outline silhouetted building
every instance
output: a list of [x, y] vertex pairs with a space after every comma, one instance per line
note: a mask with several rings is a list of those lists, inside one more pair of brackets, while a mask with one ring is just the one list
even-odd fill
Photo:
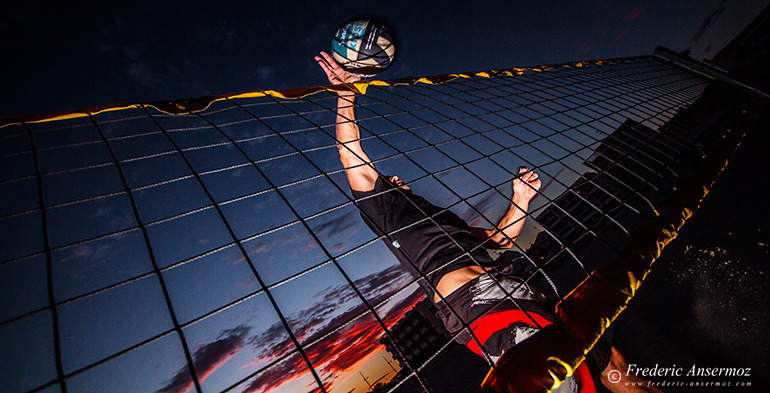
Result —
[[427, 298], [417, 303], [399, 322], [390, 329], [392, 341], [386, 336], [380, 341], [392, 355], [394, 359], [398, 360], [401, 367], [406, 367], [407, 362], [414, 367], [419, 366], [449, 341], [448, 333], [442, 324], [435, 315], [438, 308]]
[[628, 234], [655, 215], [655, 206], [667, 197], [682, 180], [690, 176], [698, 161], [720, 139], [713, 122], [723, 116], [730, 106], [726, 104], [733, 93], [721, 86], [711, 84], [705, 88], [703, 94], [689, 106], [680, 108], [667, 120], [650, 119], [644, 123], [660, 125], [657, 130], [629, 118], [607, 136], [584, 163], [591, 171], [584, 173], [561, 195], [535, 217], [544, 229], [526, 253], [538, 265], [549, 265], [544, 270], [559, 288], [572, 288], [594, 269], [612, 261], [627, 240]]

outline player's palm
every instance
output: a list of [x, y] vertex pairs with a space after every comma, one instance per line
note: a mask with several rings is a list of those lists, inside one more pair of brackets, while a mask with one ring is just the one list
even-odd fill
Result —
[[320, 54], [322, 56], [316, 56], [315, 59], [319, 64], [327, 76], [328, 79], [331, 84], [352, 83], [358, 81], [362, 78], [345, 70], [327, 53], [322, 51]]

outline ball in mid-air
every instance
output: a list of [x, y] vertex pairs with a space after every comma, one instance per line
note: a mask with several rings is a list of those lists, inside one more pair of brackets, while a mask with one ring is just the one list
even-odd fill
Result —
[[395, 51], [392, 34], [383, 24], [368, 19], [352, 19], [338, 28], [332, 41], [332, 56], [342, 68], [349, 72], [362, 76], [372, 76], [388, 68], [393, 62]]

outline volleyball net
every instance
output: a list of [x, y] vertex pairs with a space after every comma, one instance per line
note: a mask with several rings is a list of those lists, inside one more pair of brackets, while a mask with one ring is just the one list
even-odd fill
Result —
[[[663, 246], [698, 205], [740, 135], [744, 115], [731, 97], [702, 77], [650, 56], [282, 91], [267, 91], [165, 103], [127, 105], [58, 115], [6, 120], [0, 129], [0, 233], [0, 289], [3, 305], [0, 320], [0, 383], [9, 392], [95, 392], [128, 390], [163, 392], [387, 392], [467, 390], [484, 382], [487, 389], [546, 391], [572, 371], [633, 294]], [[465, 320], [461, 331], [450, 335], [435, 318], [436, 308], [425, 294], [434, 290], [425, 275], [400, 264], [386, 246], [390, 234], [375, 236], [362, 220], [340, 163], [334, 128], [338, 89], [357, 90], [356, 114], [364, 148], [381, 174], [397, 175], [431, 203], [457, 214], [473, 226], [493, 228], [511, 203], [511, 183], [522, 165], [538, 173], [543, 185], [531, 203], [523, 231], [513, 247], [525, 256], [509, 268], [526, 283], [559, 300], [558, 321], [507, 353], [497, 365]], [[483, 356], [479, 357], [453, 341], [459, 334], [471, 334]]]

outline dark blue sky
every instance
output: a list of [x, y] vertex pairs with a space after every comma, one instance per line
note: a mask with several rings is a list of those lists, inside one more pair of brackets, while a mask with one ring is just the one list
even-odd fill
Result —
[[647, 54], [660, 44], [675, 50], [691, 49], [696, 60], [712, 56], [770, 2], [763, 0], [611, 1], [607, 0], [482, 2], [398, 1], [231, 1], [223, 5], [213, 2], [128, 2], [105, 1], [86, 6], [56, 5], [32, 1], [3, 6], [0, 28], [0, 48], [4, 54], [1, 69], [3, 92], [0, 104], [0, 116], [74, 110], [107, 105], [228, 94], [264, 89], [282, 89], [325, 84], [325, 80], [311, 58], [320, 50], [327, 50], [334, 28], [349, 17], [367, 12], [389, 21], [399, 38], [396, 64], [380, 77], [385, 79]]

